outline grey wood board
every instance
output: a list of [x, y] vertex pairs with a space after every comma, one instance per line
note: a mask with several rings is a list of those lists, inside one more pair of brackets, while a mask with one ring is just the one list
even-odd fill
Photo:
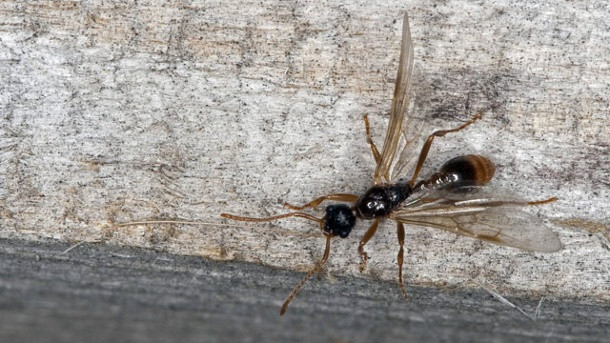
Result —
[[95, 244], [72, 245], [50, 241], [40, 242], [1, 239], [0, 245], [0, 339], [4, 342], [55, 342], [76, 341], [99, 342], [189, 342], [334, 341], [367, 342], [374, 341], [463, 342], [606, 342], [610, 331], [610, 309], [607, 304], [568, 302], [553, 298], [507, 298], [522, 310], [524, 314], [480, 290], [422, 287], [408, 287], [410, 299], [403, 301], [394, 283], [350, 277], [312, 280], [282, 318], [278, 316], [279, 305], [301, 274], [240, 262], [220, 262], [142, 249]]

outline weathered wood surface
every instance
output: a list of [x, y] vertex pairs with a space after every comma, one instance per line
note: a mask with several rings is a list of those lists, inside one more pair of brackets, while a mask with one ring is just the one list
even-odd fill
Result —
[[507, 298], [517, 309], [499, 301], [485, 291], [447, 288], [442, 291], [427, 287], [409, 287], [410, 301], [402, 301], [393, 283], [344, 276], [330, 283], [328, 279], [312, 279], [312, 286], [297, 299], [285, 317], [279, 317], [280, 293], [288, 293], [301, 274], [242, 262], [216, 262], [201, 258], [156, 252], [144, 249], [96, 244], [83, 244], [68, 251], [70, 244], [0, 239], [0, 341], [5, 342], [166, 342], [170, 341], [189, 342], [369, 342], [373, 341], [394, 342], [414, 341], [423, 342], [606, 342], [610, 331], [609, 306], [570, 302], [550, 297], [535, 299]]
[[[369, 113], [375, 140], [381, 145], [389, 110], [398, 56], [402, 10], [408, 10], [415, 47], [415, 115], [427, 122], [425, 133], [454, 126], [477, 110], [485, 111], [484, 120], [462, 133], [435, 141], [424, 175], [458, 152], [478, 152], [491, 156], [499, 167], [493, 184], [535, 200], [557, 195], [560, 201], [536, 209], [559, 234], [566, 248], [555, 254], [530, 254], [426, 229], [410, 228], [407, 233], [406, 281], [411, 285], [485, 285], [504, 294], [530, 294], [601, 301], [610, 301], [610, 257], [608, 235], [610, 204], [609, 122], [610, 84], [610, 23], [607, 4], [517, 1], [506, 4], [458, 2], [431, 4], [427, 1], [345, 2], [287, 1], [249, 2], [125, 2], [3, 1], [0, 5], [0, 174], [1, 236], [25, 239], [51, 238], [64, 241], [99, 241], [224, 260], [239, 260], [304, 271], [320, 256], [324, 241], [313, 224], [294, 220], [265, 225], [244, 225], [219, 219], [220, 211], [259, 216], [283, 213], [282, 202], [302, 203], [320, 195], [335, 192], [361, 193], [369, 186], [374, 164], [365, 140], [361, 114]], [[394, 281], [397, 246], [393, 226], [387, 223], [366, 247], [372, 258], [364, 276]], [[365, 223], [347, 239], [334, 242], [328, 270], [333, 274], [358, 275], [356, 247]], [[155, 218], [208, 222], [200, 225], [147, 225], [116, 227], [117, 223]]]

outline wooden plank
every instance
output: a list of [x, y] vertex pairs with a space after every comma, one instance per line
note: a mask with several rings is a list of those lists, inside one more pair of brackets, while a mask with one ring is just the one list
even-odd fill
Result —
[[474, 290], [409, 287], [410, 301], [403, 301], [392, 283], [344, 276], [333, 282], [326, 280], [313, 280], [282, 318], [277, 314], [283, 296], [301, 276], [297, 273], [241, 262], [216, 262], [200, 258], [163, 253], [143, 249], [96, 244], [83, 244], [67, 252], [70, 244], [0, 239], [0, 292], [0, 339], [7, 342], [87, 341], [92, 342], [124, 341], [135, 342], [168, 342], [285, 341], [344, 341], [355, 342], [415, 340], [419, 342], [457, 341], [538, 342], [546, 340], [556, 342], [606, 342], [609, 333], [608, 306], [565, 301], [551, 297], [540, 299], [507, 298], [517, 309], [499, 301], [484, 291]]
[[[494, 183], [532, 200], [558, 196], [560, 201], [537, 209], [560, 235], [566, 249], [556, 254], [531, 254], [424, 229], [410, 228], [407, 233], [406, 281], [411, 285], [487, 285], [506, 294], [550, 295], [599, 301], [610, 300], [609, 263], [610, 164], [608, 159], [610, 72], [608, 66], [607, 7], [582, 3], [516, 1], [507, 6], [459, 2], [431, 5], [426, 2], [355, 3], [344, 1], [322, 4], [297, 1], [256, 3], [230, 2], [106, 3], [4, 1], [0, 6], [0, 110], [1, 236], [25, 239], [51, 238], [66, 241], [100, 241], [223, 260], [240, 260], [300, 271], [308, 270], [320, 255], [324, 242], [315, 226], [294, 219], [268, 225], [243, 225], [219, 219], [219, 212], [261, 216], [283, 213], [282, 202], [302, 203], [320, 195], [334, 192], [361, 193], [369, 186], [374, 167], [364, 136], [361, 114], [369, 112], [374, 138], [380, 145], [387, 121], [397, 63], [402, 10], [409, 11], [415, 48], [414, 114], [426, 122], [425, 132], [454, 126], [477, 110], [485, 110], [485, 119], [463, 133], [435, 142], [425, 174], [464, 150], [490, 155], [499, 168]], [[392, 225], [386, 223], [366, 248], [372, 257], [364, 277], [395, 281], [397, 244]], [[334, 243], [328, 270], [333, 274], [359, 275], [356, 247], [365, 223], [347, 239]], [[200, 221], [201, 225], [147, 225], [119, 227], [115, 224], [155, 218]]]

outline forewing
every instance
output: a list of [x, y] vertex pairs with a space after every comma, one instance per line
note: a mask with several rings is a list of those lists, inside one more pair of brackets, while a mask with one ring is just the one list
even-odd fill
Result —
[[526, 202], [514, 200], [502, 200], [486, 197], [478, 197], [471, 195], [465, 195], [463, 199], [456, 199], [460, 196], [452, 193], [452, 199], [442, 195], [440, 191], [414, 199], [390, 214], [392, 219], [408, 224], [436, 228], [466, 236], [483, 240], [528, 251], [547, 252], [554, 252], [559, 250], [563, 247], [556, 233], [551, 230], [537, 217], [523, 210], [527, 206], [531, 206]]
[[398, 144], [401, 137], [404, 117], [409, 101], [408, 96], [412, 78], [413, 60], [413, 48], [407, 13], [405, 13], [403, 21], [403, 26], [400, 59], [391, 111], [389, 124], [387, 130], [380, 161], [377, 165], [374, 178], [374, 183], [377, 184], [384, 182], [389, 182], [391, 178], [390, 173], [390, 169], [395, 158]]
[[396, 153], [393, 165], [390, 171], [390, 183], [394, 183], [398, 179], [403, 176], [407, 175], [415, 168], [424, 140], [424, 135], [421, 134], [425, 132], [424, 123], [420, 120], [415, 121], [413, 115], [405, 118], [398, 146], [400, 150]]

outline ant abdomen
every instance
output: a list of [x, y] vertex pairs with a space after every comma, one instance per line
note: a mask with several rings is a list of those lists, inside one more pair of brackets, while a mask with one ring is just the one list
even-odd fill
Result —
[[422, 183], [422, 187], [437, 189], [454, 189], [463, 188], [469, 186], [480, 186], [489, 182], [493, 177], [495, 170], [493, 163], [486, 157], [479, 155], [463, 155], [451, 159], [441, 166], [438, 171]]

